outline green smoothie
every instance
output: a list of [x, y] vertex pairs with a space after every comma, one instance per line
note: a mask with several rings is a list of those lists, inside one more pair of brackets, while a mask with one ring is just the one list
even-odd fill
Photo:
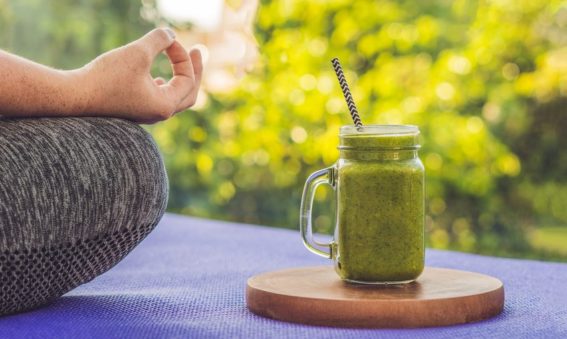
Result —
[[424, 269], [424, 168], [417, 155], [419, 133], [416, 127], [414, 132], [403, 130], [386, 133], [346, 131], [341, 130], [340, 157], [336, 167], [337, 207], [337, 232], [333, 249], [333, 255], [336, 262], [336, 269], [341, 278], [348, 281], [366, 283], [406, 282], [416, 279]]

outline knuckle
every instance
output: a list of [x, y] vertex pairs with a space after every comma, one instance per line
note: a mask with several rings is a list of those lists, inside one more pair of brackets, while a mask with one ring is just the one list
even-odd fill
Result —
[[160, 121], [167, 120], [169, 117], [170, 116], [163, 112], [158, 112], [153, 115], [152, 115], [151, 119], [154, 121]]
[[196, 101], [197, 103], [198, 94], [198, 90], [196, 89], [194, 89], [190, 95], [189, 103], [191, 107], [192, 106], [195, 105]]
[[157, 111], [156, 118], [157, 118], [161, 120], [165, 120], [171, 117], [173, 114], [175, 110], [175, 108], [171, 105], [166, 105], [157, 110], [156, 113]]

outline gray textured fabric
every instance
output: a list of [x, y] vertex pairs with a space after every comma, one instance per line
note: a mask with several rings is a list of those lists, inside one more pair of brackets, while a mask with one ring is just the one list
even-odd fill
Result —
[[0, 315], [23, 311], [43, 305], [111, 268], [136, 246], [157, 224], [164, 212], [167, 202], [168, 185], [163, 162], [155, 144], [149, 134], [140, 127], [126, 120], [106, 118], [48, 118], [16, 119], [0, 118], [0, 278]]

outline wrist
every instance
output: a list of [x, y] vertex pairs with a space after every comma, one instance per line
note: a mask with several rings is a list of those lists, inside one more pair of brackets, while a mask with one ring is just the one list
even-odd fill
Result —
[[89, 111], [90, 103], [90, 91], [88, 87], [89, 83], [88, 78], [88, 71], [85, 66], [81, 68], [72, 70], [60, 71], [63, 79], [63, 85], [62, 92], [67, 98], [68, 105], [63, 108], [65, 114], [71, 116], [80, 116], [85, 114]]

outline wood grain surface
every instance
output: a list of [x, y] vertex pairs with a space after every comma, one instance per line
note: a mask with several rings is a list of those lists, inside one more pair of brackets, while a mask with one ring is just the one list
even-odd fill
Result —
[[289, 322], [340, 327], [395, 328], [442, 326], [473, 322], [489, 318], [502, 312], [504, 301], [504, 289], [501, 281], [487, 275], [457, 270], [427, 267], [417, 281], [408, 284], [380, 286], [372, 285], [355, 285], [343, 282], [330, 266], [296, 268], [264, 273], [250, 278], [247, 283], [246, 299], [248, 308], [257, 315]]

